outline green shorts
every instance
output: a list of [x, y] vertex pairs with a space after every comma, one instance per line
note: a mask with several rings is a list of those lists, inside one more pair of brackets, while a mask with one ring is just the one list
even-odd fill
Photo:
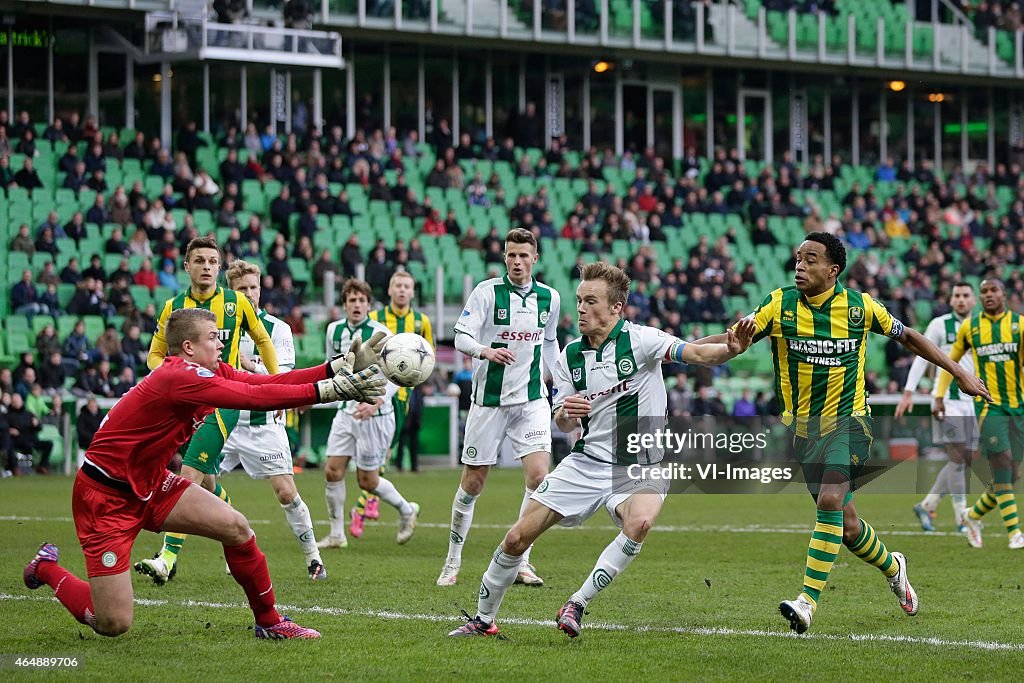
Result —
[[202, 426], [196, 431], [191, 440], [182, 461], [183, 466], [189, 466], [206, 474], [215, 475], [219, 472], [220, 465], [223, 458], [223, 447], [228, 437], [238, 423], [240, 410], [230, 409], [217, 409], [206, 418]]
[[[399, 442], [404, 423], [410, 407], [410, 402], [408, 399], [404, 400], [400, 400], [396, 394], [392, 400], [395, 417], [395, 430], [391, 446], [391, 448], [396, 448]], [[410, 388], [409, 392], [413, 391]]]
[[981, 401], [975, 404], [980, 430], [980, 449], [983, 456], [989, 457], [1009, 450], [1014, 461], [1020, 462], [1024, 456], [1024, 408], [1013, 408]]
[[828, 434], [811, 438], [794, 437], [794, 449], [796, 457], [800, 464], [808, 491], [816, 500], [825, 472], [840, 472], [850, 483], [850, 490], [843, 506], [848, 503], [854, 490], [858, 487], [858, 480], [866, 474], [866, 465], [870, 457], [872, 442], [870, 418], [848, 418], [850, 419]]

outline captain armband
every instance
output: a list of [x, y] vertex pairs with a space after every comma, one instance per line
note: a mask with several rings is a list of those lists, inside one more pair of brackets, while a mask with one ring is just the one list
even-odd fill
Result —
[[683, 350], [686, 346], [687, 342], [677, 339], [671, 343], [671, 344], [666, 355], [667, 359], [673, 362], [680, 363], [686, 363], [683, 359]]

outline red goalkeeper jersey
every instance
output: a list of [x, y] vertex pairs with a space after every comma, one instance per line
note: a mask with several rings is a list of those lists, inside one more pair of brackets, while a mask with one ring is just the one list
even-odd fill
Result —
[[329, 377], [326, 365], [274, 375], [259, 375], [236, 370], [226, 363], [220, 362], [216, 372], [174, 356], [167, 356], [160, 366], [127, 393], [107, 414], [86, 453], [85, 458], [111, 478], [129, 483], [135, 495], [145, 501], [164, 478], [167, 464], [173, 455], [203, 423], [204, 419], [217, 408], [260, 410], [277, 410], [312, 404], [318, 401], [314, 382]]

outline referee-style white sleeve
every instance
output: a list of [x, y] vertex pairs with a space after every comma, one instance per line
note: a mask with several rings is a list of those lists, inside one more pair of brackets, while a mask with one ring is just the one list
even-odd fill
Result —
[[467, 333], [459, 333], [457, 330], [455, 340], [455, 348], [461, 352], [474, 358], [479, 358], [482, 351], [485, 347], [479, 343], [471, 336]]
[[549, 376], [553, 379], [555, 369], [559, 363], [560, 351], [557, 340], [550, 340], [545, 339], [542, 344], [542, 349], [543, 373], [546, 380]]
[[[282, 321], [279, 326], [275, 326], [275, 333], [271, 335], [277, 352], [278, 360], [279, 372], [285, 372], [295, 368], [296, 358], [293, 335], [291, 329]], [[273, 338], [279, 335], [278, 339]]]
[[554, 365], [555, 369], [553, 373], [554, 394], [552, 408], [552, 415], [564, 404], [567, 397], [576, 393], [575, 388], [570, 378], [566, 356], [563, 351], [559, 357], [558, 362]]
[[[904, 391], [915, 392], [930, 363], [920, 356], [915, 356], [911, 367], [909, 371]], [[943, 342], [943, 329], [944, 325], [936, 318], [931, 321], [925, 331], [924, 336], [937, 346], [941, 346]]]
[[545, 379], [554, 377], [554, 371], [559, 361], [560, 351], [557, 339], [557, 329], [560, 313], [560, 295], [553, 290], [548, 320], [545, 326], [542, 350], [543, 372]]
[[493, 288], [491, 288], [490, 297], [482, 286], [478, 285], [472, 292], [454, 326], [456, 334], [463, 333], [479, 339], [487, 315], [491, 314], [493, 307]]

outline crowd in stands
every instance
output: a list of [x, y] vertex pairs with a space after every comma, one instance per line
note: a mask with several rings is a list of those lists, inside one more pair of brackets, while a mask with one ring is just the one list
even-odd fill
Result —
[[[146, 371], [145, 355], [157, 312], [152, 301], [137, 306], [132, 287], [152, 293], [178, 290], [178, 266], [187, 242], [199, 235], [198, 214], [212, 218], [203, 228], [222, 231], [225, 260], [254, 259], [264, 263], [263, 307], [289, 321], [298, 336], [307, 333], [304, 311], [308, 290], [333, 271], [341, 281], [361, 270], [380, 300], [393, 271], [427, 261], [420, 238], [363, 244], [355, 233], [338, 250], [313, 248], [318, 233], [332, 229], [324, 217], [355, 216], [346, 185], [360, 184], [371, 201], [389, 202], [425, 236], [453, 236], [461, 250], [480, 251], [490, 271], [501, 272], [502, 239], [496, 227], [463, 223], [452, 210], [443, 214], [406, 181], [406, 172], [426, 151], [437, 156], [421, 187], [461, 193], [469, 206], [505, 209], [510, 225], [531, 229], [543, 243], [571, 240], [581, 257], [566, 276], [573, 281], [588, 254], [616, 262], [636, 282], [625, 315], [689, 339], [749, 311], [727, 309], [728, 298], [747, 295], [751, 284], [766, 292], [787, 282], [762, 282], [754, 262], [736, 260], [737, 246], [776, 247], [780, 239], [771, 221], [795, 218], [808, 230], [825, 230], [840, 236], [852, 250], [846, 284], [872, 293], [912, 326], [926, 325], [918, 301], [934, 302], [927, 314], [941, 314], [950, 284], [960, 275], [996, 274], [1007, 279], [1011, 307], [1021, 308], [1024, 280], [1008, 267], [1024, 264], [1024, 188], [1019, 164], [936, 173], [929, 162], [885, 161], [866, 182], [850, 182], [841, 160], [816, 158], [802, 168], [786, 152], [776, 164], [757, 168], [741, 161], [736, 151], [720, 149], [704, 160], [692, 148], [672, 165], [651, 149], [629, 150], [619, 158], [609, 150], [578, 150], [563, 136], [535, 155], [522, 148], [542, 146], [542, 122], [532, 102], [506, 139], [453, 138], [445, 120], [432, 128], [427, 151], [415, 133], [371, 128], [346, 139], [339, 127], [278, 137], [267, 131], [229, 127], [214, 139], [200, 134], [192, 121], [178, 130], [172, 150], [140, 132], [127, 142], [74, 114], [48, 124], [40, 137], [51, 143], [85, 142], [83, 158], [73, 143], [57, 161], [63, 189], [96, 192], [94, 206], [62, 222], [53, 211], [38, 225], [20, 224], [8, 245], [10, 251], [54, 256], [39, 269], [25, 269], [10, 287], [10, 311], [32, 317], [53, 315], [55, 323], [39, 330], [35, 349], [0, 383], [8, 422], [25, 409], [39, 422], [48, 417], [39, 405], [51, 403], [67, 384], [75, 396], [119, 397]], [[36, 191], [44, 187], [32, 164], [39, 154], [33, 123], [25, 111], [13, 121], [0, 110], [0, 186]], [[586, 188], [556, 222], [547, 182], [536, 182], [532, 193], [507, 184], [499, 173], [467, 172], [465, 161], [505, 162], [517, 179], [583, 181]], [[662, 268], [659, 246], [692, 228], [698, 217], [729, 217], [732, 226], [714, 238], [702, 233], [688, 253]], [[676, 378], [674, 411], [716, 410], [710, 372]], [[149, 178], [159, 178], [160, 193], [148, 193], [142, 181], [110, 187], [104, 174], [113, 161], [135, 160]], [[910, 364], [898, 345], [888, 345], [889, 378], [870, 377], [876, 389], [892, 389]], [[241, 187], [246, 180], [279, 188], [264, 209], [249, 214]], [[100, 316], [108, 321], [102, 332], [89, 336], [80, 320], [62, 339], [55, 322], [63, 316]], [[201, 148], [212, 145], [226, 151], [214, 174], [198, 162]], [[815, 196], [842, 188], [838, 211], [824, 211]], [[309, 265], [311, 282], [296, 280], [288, 263], [297, 257]], [[96, 235], [107, 235], [101, 253], [80, 253], [79, 245]], [[21, 169], [10, 169], [10, 154], [25, 155]], [[768, 409], [766, 399], [746, 398], [756, 411]], [[74, 294], [62, 303], [61, 286], [74, 287]], [[563, 337], [571, 333], [571, 316], [563, 319]], [[59, 270], [55, 257], [73, 254]], [[14, 428], [24, 440], [33, 429]], [[550, 267], [542, 257], [538, 276]]]
[[1024, 29], [1024, 16], [1020, 2], [1016, 0], [959, 0], [960, 9], [973, 21], [976, 36], [979, 40], [987, 41], [987, 34], [990, 27], [1011, 32], [1015, 32]]

